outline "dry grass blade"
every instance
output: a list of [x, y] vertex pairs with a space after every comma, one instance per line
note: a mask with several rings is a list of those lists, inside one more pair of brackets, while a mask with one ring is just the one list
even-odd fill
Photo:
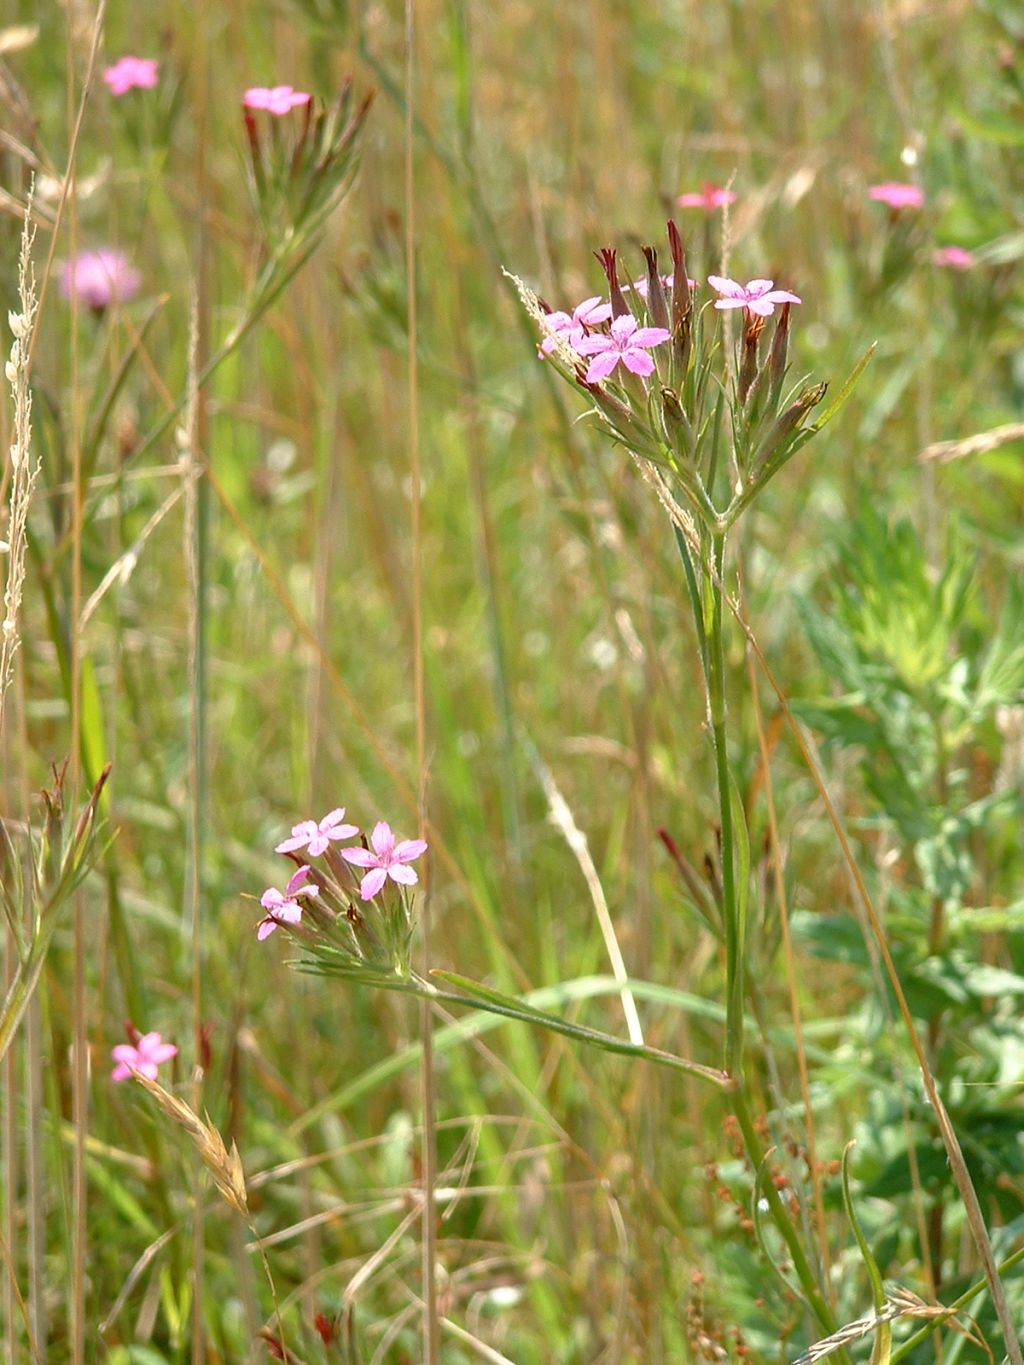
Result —
[[600, 878], [590, 853], [586, 835], [578, 827], [568, 804], [559, 789], [550, 770], [530, 740], [528, 745], [531, 761], [548, 803], [550, 821], [562, 834], [575, 858], [585, 879], [615, 978], [621, 985], [621, 998], [630, 1041], [643, 1047], [644, 1037], [634, 997], [628, 986], [628, 975]]
[[216, 1186], [230, 1206], [248, 1222], [249, 1214], [243, 1167], [235, 1143], [228, 1152], [217, 1129], [197, 1115], [190, 1106], [166, 1090], [156, 1081], [134, 1071], [132, 1077], [155, 1098], [167, 1116], [187, 1132], [199, 1157], [210, 1172]]
[[1009, 423], [966, 438], [935, 443], [924, 448], [918, 455], [918, 463], [935, 462], [945, 464], [970, 456], [985, 453], [1013, 441], [1024, 439], [1024, 423]]

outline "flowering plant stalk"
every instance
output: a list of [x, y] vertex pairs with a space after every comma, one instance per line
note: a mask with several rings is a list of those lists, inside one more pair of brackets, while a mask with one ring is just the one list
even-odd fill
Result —
[[[721, 844], [718, 907], [725, 958], [726, 994], [725, 1073], [729, 1076], [732, 1102], [751, 1168], [761, 1171], [766, 1154], [747, 1099], [744, 1072], [744, 1030], [747, 999], [749, 844], [745, 815], [730, 765], [726, 676], [726, 614], [739, 608], [727, 597], [729, 535], [764, 488], [838, 411], [871, 354], [864, 355], [834, 402], [813, 422], [810, 415], [825, 397], [827, 384], [790, 379], [789, 349], [793, 312], [801, 297], [765, 278], [742, 283], [712, 274], [706, 281], [716, 296], [712, 304], [688, 276], [685, 248], [675, 223], [668, 222], [668, 242], [672, 268], [668, 277], [659, 272], [657, 249], [645, 247], [645, 287], [626, 296], [618, 278], [618, 253], [610, 247], [597, 254], [607, 278], [611, 323], [590, 322], [569, 330], [522, 281], [512, 276], [525, 307], [541, 328], [545, 357], [567, 381], [586, 393], [603, 428], [627, 451], [670, 515], [695, 624], [715, 771]], [[770, 1179], [761, 1186], [773, 1221], [786, 1246], [808, 1306], [823, 1329], [834, 1331], [835, 1320], [789, 1213]], [[618, 336], [651, 336], [643, 367], [624, 363], [630, 374], [595, 372], [590, 356], [604, 356]], [[722, 321], [736, 311], [741, 324], [734, 342]]]
[[294, 964], [299, 970], [417, 997], [448, 1006], [472, 1008], [548, 1030], [611, 1053], [640, 1057], [729, 1089], [731, 1083], [726, 1071], [700, 1064], [643, 1043], [632, 1042], [569, 1021], [455, 973], [434, 970], [426, 978], [411, 966], [416, 919], [415, 889], [419, 878], [411, 865], [428, 851], [425, 840], [397, 840], [388, 822], [380, 821], [356, 844], [339, 848], [338, 844], [359, 834], [358, 827], [344, 822], [345, 808], [338, 808], [319, 821], [303, 820], [274, 849], [298, 865], [283, 891], [270, 886], [259, 899], [265, 914], [256, 927], [261, 940], [282, 929], [303, 954]]
[[[370, 92], [356, 105], [352, 82], [348, 79], [333, 104], [318, 110], [310, 95], [297, 104], [291, 87], [254, 88], [247, 92], [241, 105], [248, 149], [247, 174], [263, 238], [264, 257], [243, 304], [239, 318], [199, 372], [195, 387], [202, 388], [275, 302], [314, 253], [322, 239], [327, 219], [349, 193], [356, 175], [363, 128], [374, 95]], [[188, 397], [184, 392], [135, 448], [136, 459], [164, 435], [181, 414]], [[281, 122], [299, 119], [298, 131], [281, 130]], [[269, 130], [256, 120], [269, 116]], [[288, 98], [277, 92], [288, 90]]]

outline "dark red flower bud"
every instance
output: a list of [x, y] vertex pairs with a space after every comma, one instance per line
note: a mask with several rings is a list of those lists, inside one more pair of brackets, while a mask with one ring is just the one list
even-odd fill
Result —
[[613, 317], [622, 316], [631, 313], [618, 281], [617, 270], [617, 252], [615, 248], [603, 248], [594, 254], [602, 266], [608, 280]]

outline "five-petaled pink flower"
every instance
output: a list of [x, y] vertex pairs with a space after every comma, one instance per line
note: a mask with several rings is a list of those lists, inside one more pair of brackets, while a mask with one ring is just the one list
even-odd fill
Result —
[[246, 90], [243, 97], [243, 105], [251, 109], [264, 110], [277, 116], [285, 115], [294, 107], [308, 104], [312, 96], [307, 92], [298, 91], [289, 85], [280, 85], [273, 87], [253, 87]]
[[731, 279], [717, 276], [708, 276], [708, 282], [722, 297], [715, 301], [715, 308], [722, 310], [743, 307], [751, 313], [765, 317], [772, 316], [776, 305], [783, 303], [802, 303], [801, 299], [790, 291], [775, 289], [773, 280], [755, 279], [743, 285]]
[[136, 1045], [118, 1044], [112, 1050], [112, 1057], [118, 1064], [111, 1074], [111, 1079], [116, 1082], [124, 1081], [137, 1072], [153, 1081], [157, 1078], [158, 1066], [176, 1055], [179, 1051], [175, 1045], [163, 1042], [160, 1033], [153, 1031], [140, 1036]]
[[593, 384], [607, 378], [621, 361], [628, 370], [639, 376], [647, 377], [655, 370], [654, 362], [647, 350], [671, 339], [671, 333], [664, 328], [652, 327], [640, 328], [632, 314], [624, 314], [612, 320], [610, 335], [594, 334], [586, 336], [576, 344], [576, 349], [581, 356], [593, 356], [586, 374], [586, 383]]
[[276, 846], [275, 852], [286, 853], [305, 848], [309, 857], [315, 857], [325, 852], [332, 841], [338, 841], [355, 836], [359, 831], [357, 826], [343, 823], [345, 808], [334, 809], [318, 823], [313, 820], [305, 820], [292, 827], [291, 836]]
[[921, 188], [913, 184], [901, 182], [885, 182], [869, 187], [869, 195], [871, 199], [885, 204], [893, 210], [907, 208], [920, 209], [924, 202], [924, 195]]
[[114, 96], [121, 96], [133, 88], [146, 89], [154, 88], [158, 81], [158, 62], [154, 59], [142, 58], [126, 55], [103, 71], [103, 79]]
[[563, 311], [554, 311], [544, 316], [544, 325], [550, 334], [540, 345], [541, 353], [547, 355], [555, 348], [558, 337], [576, 350], [578, 342], [586, 335], [586, 329], [599, 326], [611, 319], [612, 311], [610, 304], [603, 302], [599, 296], [594, 296], [581, 302], [570, 315]]
[[736, 201], [736, 194], [732, 191], [709, 182], [704, 182], [700, 191], [684, 193], [676, 198], [677, 206], [702, 208], [707, 212], [711, 212]]
[[356, 847], [341, 850], [341, 856], [349, 863], [368, 870], [360, 882], [360, 895], [363, 900], [370, 900], [380, 892], [388, 878], [402, 885], [415, 885], [418, 880], [417, 874], [408, 864], [422, 855], [427, 850], [427, 843], [419, 839], [402, 841], [396, 844], [394, 834], [389, 824], [382, 821], [376, 824], [370, 836], [372, 850]]
[[112, 303], [127, 302], [137, 293], [140, 281], [139, 273], [131, 266], [125, 254], [117, 248], [104, 247], [94, 250], [81, 252], [62, 266], [59, 283], [61, 295], [67, 299], [76, 298], [78, 302], [100, 312]]
[[296, 924], [300, 922], [303, 908], [298, 898], [304, 896], [315, 896], [319, 894], [319, 886], [306, 883], [310, 870], [309, 865], [302, 865], [291, 877], [283, 893], [275, 888], [268, 888], [261, 897], [261, 905], [268, 913], [257, 925], [257, 938], [261, 941], [274, 933], [281, 923]]
[[961, 270], [969, 269], [975, 264], [975, 260], [971, 252], [965, 248], [955, 245], [937, 248], [932, 257], [933, 265]]

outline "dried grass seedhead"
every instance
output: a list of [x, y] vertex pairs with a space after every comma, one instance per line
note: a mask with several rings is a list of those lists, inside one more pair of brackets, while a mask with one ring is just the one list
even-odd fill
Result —
[[3, 620], [0, 626], [0, 733], [3, 728], [6, 694], [13, 678], [14, 660], [20, 645], [19, 622], [25, 576], [28, 513], [39, 468], [31, 453], [31, 427], [32, 395], [29, 381], [34, 332], [38, 309], [38, 300], [31, 254], [35, 235], [32, 214], [32, 195], [30, 191], [24, 219], [19, 257], [19, 311], [8, 312], [8, 321], [13, 337], [5, 372], [13, 399], [13, 437], [9, 452], [10, 464], [10, 499], [6, 548], [8, 557]]
[[204, 1164], [210, 1172], [215, 1184], [229, 1205], [246, 1221], [250, 1220], [243, 1167], [235, 1143], [228, 1152], [218, 1131], [209, 1121], [208, 1115], [203, 1120], [183, 1101], [164, 1089], [159, 1083], [135, 1071], [132, 1077], [150, 1093], [170, 1119], [185, 1130]]

